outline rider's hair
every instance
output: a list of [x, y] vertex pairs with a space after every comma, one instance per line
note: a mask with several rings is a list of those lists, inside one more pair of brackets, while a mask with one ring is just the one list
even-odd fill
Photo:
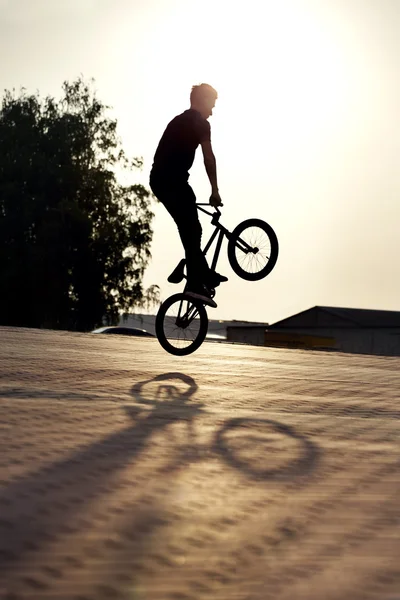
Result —
[[210, 85], [205, 83], [201, 83], [201, 84], [193, 86], [191, 91], [190, 98], [191, 102], [195, 101], [200, 100], [205, 97], [212, 97], [216, 99], [218, 98], [218, 94], [216, 90]]

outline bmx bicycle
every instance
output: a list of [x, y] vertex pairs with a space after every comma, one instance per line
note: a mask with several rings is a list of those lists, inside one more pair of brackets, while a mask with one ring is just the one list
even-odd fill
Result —
[[[243, 221], [231, 232], [220, 223], [221, 211], [216, 207], [212, 213], [202, 207], [211, 205], [204, 203], [197, 203], [197, 209], [211, 217], [211, 222], [215, 228], [203, 251], [205, 256], [216, 239], [216, 244], [210, 269], [215, 271], [224, 236], [228, 239], [227, 253], [230, 266], [237, 275], [243, 279], [250, 281], [260, 280], [268, 275], [274, 267], [277, 261], [279, 249], [277, 236], [271, 226], [263, 220], [254, 218]], [[162, 347], [171, 354], [181, 356], [190, 354], [199, 348], [205, 339], [208, 329], [208, 317], [204, 303], [198, 299], [191, 298], [185, 295], [186, 285], [183, 293], [178, 293], [171, 296], [162, 303], [157, 313], [155, 327], [157, 338]], [[185, 259], [182, 259], [168, 278], [168, 282], [177, 284], [186, 279], [185, 270]], [[215, 289], [212, 289], [211, 296], [215, 296]]]

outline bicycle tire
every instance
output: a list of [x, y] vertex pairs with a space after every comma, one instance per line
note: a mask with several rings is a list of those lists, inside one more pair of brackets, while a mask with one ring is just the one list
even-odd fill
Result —
[[[208, 316], [203, 303], [199, 300], [187, 298], [182, 292], [168, 297], [161, 305], [156, 316], [155, 329], [158, 340], [163, 349], [173, 355], [180, 356], [191, 354], [199, 348], [205, 339], [208, 329]], [[186, 315], [193, 310], [193, 315], [189, 324], [185, 327], [177, 324], [177, 319], [180, 318], [184, 320], [184, 315], [180, 316], [179, 313], [183, 306]], [[186, 337], [185, 334], [193, 321], [199, 321], [195, 326], [193, 339], [190, 338], [190, 332]], [[171, 315], [166, 314], [172, 307]], [[174, 315], [174, 311], [178, 311], [178, 315]]]
[[[256, 281], [264, 278], [272, 271], [278, 259], [279, 247], [277, 236], [272, 228], [269, 224], [262, 220], [254, 218], [246, 220], [241, 223], [234, 229], [230, 235], [227, 248], [229, 262], [234, 272], [243, 279], [251, 281]], [[266, 234], [270, 248], [267, 255], [261, 255], [252, 262], [261, 269], [252, 271], [245, 268], [239, 262], [237, 253], [241, 252], [242, 256], [249, 256], [249, 263], [252, 259], [252, 257], [256, 257], [258, 253], [247, 253], [240, 249], [239, 243], [247, 243], [242, 238], [246, 230], [250, 230], [252, 228], [257, 228]], [[266, 260], [265, 266], [260, 266], [262, 260]], [[259, 249], [264, 251], [264, 247]], [[255, 243], [254, 247], [257, 247]]]

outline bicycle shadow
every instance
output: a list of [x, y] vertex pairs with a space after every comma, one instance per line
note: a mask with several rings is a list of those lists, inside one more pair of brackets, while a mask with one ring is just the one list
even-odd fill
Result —
[[[79, 535], [85, 520], [79, 517], [80, 513], [87, 514], [92, 504], [115, 494], [115, 474], [129, 466], [131, 474], [153, 436], [161, 431], [167, 431], [170, 438], [167, 451], [163, 441], [161, 466], [148, 468], [144, 463], [145, 476], [150, 480], [159, 475], [175, 473], [189, 464], [215, 456], [251, 478], [266, 479], [277, 478], [276, 470], [254, 463], [254, 426], [262, 426], [263, 420], [228, 419], [214, 435], [214, 441], [201, 444], [197, 442], [196, 423], [201, 416], [213, 417], [204, 410], [204, 404], [193, 400], [199, 388], [193, 378], [183, 374], [171, 372], [135, 384], [130, 391], [137, 404], [122, 407], [129, 418], [128, 425], [109, 434], [89, 445], [75, 449], [67, 456], [11, 482], [0, 494], [0, 576], [6, 579], [6, 573], [18, 573], [18, 565], [38, 560], [37, 552], [64, 539], [64, 535]], [[146, 536], [168, 523], [168, 516], [164, 515], [168, 491], [161, 498], [160, 493], [153, 498], [152, 506], [136, 506], [130, 533], [135, 536], [138, 549]], [[295, 440], [300, 446], [300, 455], [291, 459], [284, 469], [284, 477], [296, 477], [312, 470], [315, 466], [318, 454], [314, 445], [288, 426], [266, 420], [282, 436]], [[185, 424], [187, 436], [176, 439], [170, 426], [177, 423]], [[247, 434], [238, 445], [234, 434]], [[126, 483], [136, 488], [137, 483]], [[148, 524], [143, 528], [143, 520]]]
[[[290, 426], [266, 419], [235, 418], [226, 420], [212, 428], [213, 432], [204, 444], [199, 442], [202, 426], [208, 430], [212, 413], [203, 411], [201, 402], [194, 403], [192, 398], [199, 388], [190, 377], [177, 373], [167, 373], [137, 384], [130, 390], [136, 401], [144, 407], [155, 407], [153, 417], [160, 418], [175, 408], [181, 411], [180, 423], [184, 422], [188, 430], [189, 441], [187, 445], [182, 430], [175, 453], [163, 468], [153, 473], [154, 477], [172, 474], [168, 491], [173, 497], [179, 471], [195, 464], [217, 459], [249, 479], [245, 487], [274, 480], [300, 480], [300, 486], [305, 484], [304, 477], [315, 469], [319, 454], [317, 446]], [[136, 549], [129, 547], [122, 553], [115, 552], [112, 565], [129, 564], [131, 568], [123, 574], [129, 580], [130, 590], [134, 589], [141, 576], [140, 558]], [[268, 445], [278, 454], [277, 442], [289, 439], [291, 454], [284, 457], [273, 469], [270, 465], [271, 458], [261, 452], [260, 439], [264, 440], [263, 449]], [[176, 566], [168, 551], [161, 544], [156, 554], [152, 551], [146, 555], [159, 568], [174, 573]], [[204, 533], [204, 523], [213, 519], [213, 510], [208, 514], [208, 508], [198, 499], [196, 509], [189, 505], [184, 513], [189, 520], [201, 514]], [[214, 568], [213, 577], [218, 579], [222, 585], [229, 580], [229, 573], [222, 564]], [[183, 556], [192, 551], [186, 540], [178, 538], [173, 551]], [[195, 576], [192, 588], [207, 590], [207, 577], [200, 573]], [[228, 494], [225, 498], [224, 503], [227, 519], [220, 522], [225, 526], [235, 502]], [[236, 549], [238, 559], [248, 560], [254, 558], [246, 545]], [[120, 569], [118, 577], [111, 574], [107, 579], [107, 584], [117, 590], [121, 583]], [[204, 546], [205, 542], [195, 528], [189, 544]], [[290, 524], [286, 523], [282, 535], [293, 536]], [[189, 600], [195, 596], [177, 593], [170, 596]], [[136, 406], [124, 409], [137, 411], [146, 410]], [[208, 543], [212, 554], [212, 537]], [[124, 524], [124, 529], [129, 527], [129, 519]], [[182, 566], [182, 578], [186, 572]], [[231, 522], [235, 528], [235, 517]], [[167, 505], [167, 495], [163, 500]], [[234, 552], [226, 552], [228, 557]], [[194, 481], [198, 475], [193, 473]], [[163, 537], [158, 533], [159, 541]], [[236, 437], [240, 438], [238, 445]]]
[[[214, 435], [214, 440], [208, 445], [200, 445], [196, 440], [196, 434], [194, 426], [195, 419], [203, 412], [203, 404], [191, 402], [187, 405], [187, 400], [194, 395], [198, 388], [193, 379], [180, 373], [167, 373], [135, 385], [131, 391], [137, 402], [157, 407], [154, 415], [162, 417], [165, 411], [168, 416], [174, 408], [180, 409], [180, 421], [185, 421], [188, 429], [190, 456], [180, 453], [178, 460], [166, 467], [164, 471], [173, 471], [187, 463], [208, 458], [213, 455], [251, 479], [266, 480], [283, 480], [301, 478], [315, 470], [320, 456], [320, 451], [316, 444], [300, 433], [292, 426], [269, 419], [251, 418], [246, 417], [227, 419]], [[154, 395], [146, 395], [146, 386], [155, 382], [167, 381], [171, 379], [180, 380], [188, 386], [186, 392], [178, 391], [176, 386], [160, 385]]]

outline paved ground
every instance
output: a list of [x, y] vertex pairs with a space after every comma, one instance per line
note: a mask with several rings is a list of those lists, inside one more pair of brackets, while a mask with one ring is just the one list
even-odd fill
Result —
[[400, 598], [400, 359], [282, 350], [207, 343], [192, 357], [176, 358], [165, 353], [155, 340], [0, 328], [0, 598], [10, 600], [28, 599], [225, 600], [303, 599], [312, 600], [395, 600]]

